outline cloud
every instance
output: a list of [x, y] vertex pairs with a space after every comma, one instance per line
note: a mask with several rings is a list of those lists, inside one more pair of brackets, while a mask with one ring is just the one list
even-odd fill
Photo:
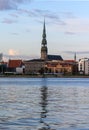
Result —
[[27, 33], [31, 32], [31, 31], [28, 27], [26, 30]]
[[17, 37], [18, 33], [14, 33], [16, 32], [10, 34], [15, 35], [16, 35]]
[[34, 16], [41, 17], [48, 19], [49, 22], [55, 24], [62, 25], [66, 25], [66, 23], [62, 20], [60, 19], [59, 15], [58, 15], [54, 12], [47, 10], [34, 9], [34, 13], [32, 13], [36, 15]]
[[77, 17], [71, 12], [60, 12], [60, 16], [61, 16], [68, 19], [73, 19]]
[[29, 55], [31, 56], [26, 55], [22, 55], [18, 54], [19, 55], [14, 55], [4, 54], [3, 56], [3, 60], [6, 61], [8, 61], [10, 59], [19, 59], [26, 60], [35, 59], [36, 58], [37, 59], [39, 57], [35, 56], [33, 56]]
[[6, 18], [2, 21], [2, 23], [11, 24], [18, 22], [15, 20], [13, 20]]
[[33, 56], [29, 55], [31, 56], [26, 55], [22, 55], [19, 53], [20, 52], [14, 49], [9, 49], [8, 54], [4, 54], [4, 57], [8, 59], [10, 58], [15, 59], [21, 59], [25, 60], [35, 58], [38, 56]]
[[[60, 19], [59, 15], [58, 15], [54, 12], [47, 10], [35, 9], [31, 10], [23, 9], [18, 9], [17, 12], [19, 14], [26, 14], [30, 17], [35, 17], [37, 19], [41, 19], [41, 17], [44, 18], [48, 19], [46, 20], [50, 22], [49, 23], [57, 24], [61, 25], [65, 25], [66, 23], [62, 20]], [[36, 20], [39, 22], [40, 21], [41, 22], [40, 20]], [[42, 23], [43, 23], [44, 22], [42, 22]]]
[[72, 54], [76, 54], [74, 53], [79, 54], [89, 54], [89, 51], [75, 51], [77, 52], [73, 51], [65, 51], [62, 53]]
[[8, 14], [11, 16], [15, 18], [16, 18], [20, 17], [16, 14]]
[[10, 0], [0, 0], [0, 10], [6, 10], [4, 9], [8, 10], [6, 9], [12, 9], [13, 8], [13, 4], [12, 6]]
[[59, 20], [59, 16], [53, 12], [51, 12], [48, 10], [46, 10], [34, 9], [34, 12], [36, 16], [40, 16], [45, 17], [51, 19]]
[[4, 10], [17, 9], [19, 4], [26, 3], [27, 2], [31, 2], [31, 0], [0, 0], [0, 10]]
[[18, 9], [17, 12], [19, 14], [25, 14], [31, 17], [37, 17], [39, 15], [36, 14], [34, 10], [21, 9]]
[[14, 56], [19, 54], [18, 51], [17, 51], [13, 49], [9, 49], [8, 53], [10, 56]]
[[71, 32], [65, 32], [65, 34], [70, 35], [75, 35], [77, 33]]
[[69, 19], [65, 20], [66, 24], [66, 29], [65, 27], [66, 32], [80, 33], [86, 33], [87, 32], [88, 34], [89, 30], [89, 18], [85, 19], [80, 18], [76, 18], [74, 19]]

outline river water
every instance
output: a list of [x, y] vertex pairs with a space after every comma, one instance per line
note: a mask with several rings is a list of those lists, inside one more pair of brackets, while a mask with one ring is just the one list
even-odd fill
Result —
[[89, 79], [87, 78], [0, 78], [0, 130], [89, 130]]

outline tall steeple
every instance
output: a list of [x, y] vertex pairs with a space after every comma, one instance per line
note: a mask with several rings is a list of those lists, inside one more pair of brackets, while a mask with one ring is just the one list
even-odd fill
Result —
[[76, 52], [74, 55], [74, 59], [76, 62]]
[[[46, 40], [46, 31], [45, 24], [45, 20], [44, 18], [44, 22], [43, 31], [43, 37], [42, 35], [44, 41], [45, 38]], [[42, 42], [42, 44], [43, 44], [43, 43]], [[47, 44], [47, 43], [46, 42], [46, 44]]]
[[47, 59], [47, 55], [48, 51], [47, 46], [46, 33], [45, 20], [44, 18], [43, 32], [42, 38], [41, 49], [41, 59], [47, 60], [45, 59]]

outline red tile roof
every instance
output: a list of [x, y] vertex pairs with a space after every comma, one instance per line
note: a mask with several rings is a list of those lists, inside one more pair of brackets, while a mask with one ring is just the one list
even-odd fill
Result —
[[22, 64], [22, 60], [9, 60], [8, 67], [13, 68], [20, 67]]

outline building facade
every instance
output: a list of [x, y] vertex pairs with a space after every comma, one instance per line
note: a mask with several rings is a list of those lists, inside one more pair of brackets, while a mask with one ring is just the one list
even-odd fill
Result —
[[[77, 69], [74, 69], [77, 68], [76, 64], [76, 62], [72, 60], [72, 61], [67, 60], [65, 61], [47, 61], [45, 64], [45, 71], [46, 73], [59, 74], [59, 75], [62, 74], [64, 75], [69, 74], [75, 74], [77, 71]], [[76, 66], [76, 67], [75, 67], [75, 66]]]
[[19, 74], [23, 74], [25, 70], [25, 67], [22, 60], [9, 60], [7, 66], [7, 72], [6, 73]]
[[89, 59], [87, 58], [83, 58], [79, 60], [78, 64], [78, 68], [79, 74], [89, 75]]
[[24, 61], [25, 69], [25, 74], [36, 74], [40, 73], [40, 71], [43, 67], [44, 69], [45, 61], [44, 60], [38, 59], [32, 59], [34, 60]]
[[25, 73], [28, 74], [36, 74], [40, 73], [40, 74], [44, 73], [55, 74], [75, 74], [77, 72], [76, 67], [77, 63], [76, 65], [76, 53], [75, 56], [74, 60], [69, 60], [71, 61], [67, 60], [66, 61], [60, 56], [62, 55], [49, 55], [48, 52], [47, 43], [46, 36], [46, 32], [45, 21], [44, 19], [43, 30], [42, 38], [41, 49], [41, 58], [39, 59], [33, 59], [28, 61], [24, 61], [25, 69]]

